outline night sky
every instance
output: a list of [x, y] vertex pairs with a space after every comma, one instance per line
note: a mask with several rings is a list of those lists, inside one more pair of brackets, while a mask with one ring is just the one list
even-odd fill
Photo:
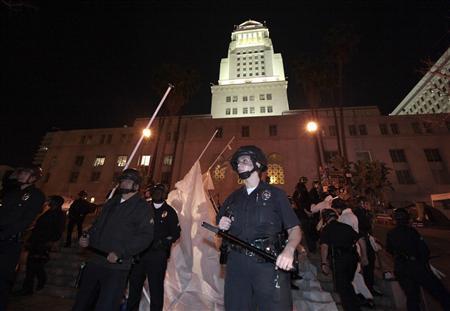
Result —
[[43, 135], [48, 131], [58, 129], [117, 127], [132, 123], [135, 118], [151, 115], [164, 89], [158, 94], [152, 90], [152, 72], [162, 63], [172, 63], [194, 67], [200, 73], [201, 83], [199, 91], [185, 109], [186, 114], [204, 114], [210, 112], [210, 82], [217, 83], [220, 59], [226, 55], [233, 26], [249, 19], [267, 22], [276, 53], [282, 53], [289, 82], [288, 92], [291, 109], [307, 107], [303, 94], [296, 89], [290, 64], [300, 55], [314, 55], [323, 49], [323, 40], [326, 30], [339, 24], [351, 25], [361, 39], [345, 71], [346, 89], [344, 96], [345, 105], [377, 105], [385, 115], [392, 110], [421, 78], [422, 61], [426, 59], [436, 60], [449, 46], [449, 28], [450, 6], [448, 1], [229, 1], [182, 1], [78, 1], [56, 1], [52, 4], [42, 4], [38, 1], [25, 1], [26, 5], [10, 8], [0, 3], [1, 47], [0, 67], [1, 77], [0, 104], [0, 164], [16, 166], [30, 163]]

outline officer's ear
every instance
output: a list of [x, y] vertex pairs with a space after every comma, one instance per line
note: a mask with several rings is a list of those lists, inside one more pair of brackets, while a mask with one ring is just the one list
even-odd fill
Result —
[[260, 169], [261, 168], [261, 164], [259, 162], [255, 162], [257, 168]]

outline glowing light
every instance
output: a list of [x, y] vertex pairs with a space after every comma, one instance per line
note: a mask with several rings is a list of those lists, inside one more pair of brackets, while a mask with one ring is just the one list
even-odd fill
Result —
[[91, 197], [90, 199], [90, 203], [94, 203], [95, 201], [95, 197]]
[[306, 126], [306, 130], [311, 133], [313, 133], [317, 131], [318, 130], [318, 126], [317, 122], [311, 121], [309, 122], [308, 122]]
[[146, 129], [143, 130], [143, 136], [146, 138], [150, 138], [151, 136], [151, 130], [146, 128]]

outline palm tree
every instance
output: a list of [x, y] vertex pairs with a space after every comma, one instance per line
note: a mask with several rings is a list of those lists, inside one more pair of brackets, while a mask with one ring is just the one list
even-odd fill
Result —
[[[177, 116], [177, 129], [174, 135], [175, 139], [175, 144], [169, 181], [170, 183], [173, 172], [173, 168], [177, 154], [178, 145], [180, 136], [181, 118], [183, 109], [192, 97], [199, 90], [199, 75], [196, 69], [191, 67], [177, 64], [162, 64], [155, 72], [152, 78], [152, 87], [155, 92], [162, 92], [170, 81], [175, 87], [171, 94], [166, 100], [161, 112], [162, 119], [161, 117], [159, 124], [158, 135], [154, 154], [155, 154], [151, 170], [153, 179], [154, 175], [154, 170], [156, 163], [162, 134], [166, 119], [165, 116]], [[164, 140], [162, 149], [164, 151], [168, 140]], [[161, 158], [159, 164], [161, 167], [163, 159]]]

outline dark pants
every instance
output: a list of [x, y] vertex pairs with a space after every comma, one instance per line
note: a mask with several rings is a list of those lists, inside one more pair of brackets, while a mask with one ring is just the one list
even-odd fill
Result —
[[[126, 285], [129, 270], [110, 269], [90, 262], [86, 266], [83, 272], [83, 278], [79, 290], [77, 294], [75, 303], [72, 310], [75, 311], [87, 311], [93, 309], [97, 311], [118, 311], [121, 303]], [[95, 302], [95, 308], [92, 307]], [[96, 300], [98, 294], [98, 299]]]
[[132, 311], [139, 310], [139, 304], [141, 299], [143, 286], [146, 276], [149, 284], [150, 298], [151, 302], [150, 309], [152, 311], [162, 310], [164, 301], [164, 280], [167, 266], [168, 254], [167, 250], [150, 250], [141, 260], [141, 261], [133, 266], [130, 274], [129, 285], [129, 297], [127, 303], [127, 310]]
[[81, 218], [69, 218], [67, 230], [66, 246], [70, 246], [72, 241], [72, 234], [75, 224], [77, 227], [78, 238], [79, 240], [82, 234], [82, 226], [84, 221], [84, 217], [79, 217]]
[[226, 267], [225, 290], [224, 296], [225, 306], [225, 310], [229, 311], [252, 310], [264, 311], [265, 310], [292, 310], [292, 300], [290, 282], [290, 273], [276, 270], [274, 265], [270, 263], [261, 263], [256, 261], [255, 257], [249, 257], [233, 250], [229, 253], [228, 262]]
[[333, 276], [335, 279], [336, 290], [340, 296], [343, 308], [345, 311], [349, 311], [360, 310], [358, 297], [357, 296], [352, 285], [352, 284], [357, 266], [357, 255], [350, 252], [335, 257], [333, 265], [334, 267]]
[[49, 257], [47, 249], [44, 245], [33, 246], [28, 255], [26, 269], [26, 274], [23, 285], [23, 290], [32, 293], [34, 288], [34, 282], [35, 276], [38, 280], [37, 287], [43, 287], [47, 280], [47, 276], [44, 267], [48, 261]]
[[0, 241], [0, 311], [6, 310], [7, 303], [9, 294], [12, 287], [15, 279], [15, 275], [16, 267], [18, 263], [20, 256], [21, 248], [21, 244], [16, 241]]
[[450, 294], [441, 282], [429, 269], [426, 264], [416, 261], [408, 261], [396, 261], [395, 266], [395, 275], [407, 298], [407, 307], [408, 311], [420, 311], [420, 287], [422, 287], [441, 304], [444, 310], [450, 310]]
[[369, 239], [365, 239], [366, 243], [366, 247], [368, 260], [368, 265], [366, 266], [362, 266], [362, 272], [364, 279], [365, 282], [369, 290], [371, 291], [373, 290], [374, 282], [374, 273], [376, 256], [375, 252], [372, 247]]

